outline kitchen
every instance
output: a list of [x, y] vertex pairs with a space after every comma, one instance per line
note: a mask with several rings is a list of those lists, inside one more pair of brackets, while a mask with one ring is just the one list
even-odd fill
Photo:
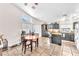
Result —
[[[6, 43], [9, 43], [4, 45], [7, 45], [8, 51], [7, 49], [8, 53], [5, 53], [5, 51], [3, 51], [3, 55], [18, 55], [20, 54], [21, 56], [22, 54], [21, 47], [22, 49], [21, 44], [21, 32], [24, 31], [27, 33], [23, 35], [27, 36], [26, 37], [26, 42], [28, 38], [29, 39], [31, 40], [30, 42], [32, 42], [32, 40], [31, 39], [38, 39], [39, 38], [38, 48], [33, 46], [33, 50], [31, 47], [31, 52], [28, 54], [27, 51], [30, 51], [25, 49], [26, 53], [22, 55], [25, 55], [58, 55], [56, 54], [61, 55], [60, 53], [63, 53], [63, 56], [64, 54], [68, 55], [68, 54], [66, 54], [66, 52], [67, 50], [71, 51], [71, 49], [75, 50], [73, 49], [75, 48], [77, 52], [79, 48], [79, 29], [78, 31], [79, 23], [79, 16], [78, 12], [79, 14], [78, 8], [79, 4], [67, 3], [68, 4], [60, 3], [54, 3], [56, 4], [52, 3], [17, 3], [9, 4], [9, 3], [7, 4], [3, 3], [5, 4], [0, 4], [1, 8], [0, 6], [0, 12], [3, 14], [0, 14], [1, 18], [0, 23], [1, 24], [0, 27], [0, 33], [4, 35], [8, 42]], [[39, 36], [38, 38], [37, 38], [34, 36], [36, 33], [40, 35]], [[70, 51], [70, 54], [70, 55], [75, 55], [73, 54]], [[12, 53], [13, 52], [15, 51], [17, 51], [14, 54]], [[62, 47], [64, 51], [65, 50], [64, 52], [62, 51]], [[30, 44], [31, 46], [32, 47], [32, 43]], [[9, 50], [12, 48], [13, 50]], [[65, 48], [69, 48], [69, 49], [65, 49]], [[34, 42], [37, 43], [37, 41]], [[34, 50], [35, 48], [37, 49], [35, 50]], [[58, 50], [59, 48], [60, 50], [60, 51]], [[17, 52], [18, 49], [19, 52]], [[30, 36], [27, 35], [29, 34]], [[30, 48], [29, 45], [28, 47]], [[11, 53], [10, 51], [12, 51], [12, 52]], [[52, 49], [52, 53], [51, 51]], [[67, 53], [68, 53], [69, 53], [68, 51]], [[37, 54], [34, 54], [35, 53]]]

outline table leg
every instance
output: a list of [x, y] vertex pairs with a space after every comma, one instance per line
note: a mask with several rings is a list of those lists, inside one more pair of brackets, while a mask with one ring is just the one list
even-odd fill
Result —
[[22, 52], [23, 50], [23, 43], [22, 45]]
[[25, 41], [24, 48], [24, 55], [26, 52], [26, 43]]
[[37, 40], [35, 43], [35, 47], [37, 47]]
[[38, 46], [39, 43], [38, 42], [38, 37], [37, 40], [37, 48]]
[[31, 41], [31, 53], [33, 48], [32, 43], [32, 39]]
[[24, 48], [25, 47], [24, 42], [22, 42], [22, 53]]

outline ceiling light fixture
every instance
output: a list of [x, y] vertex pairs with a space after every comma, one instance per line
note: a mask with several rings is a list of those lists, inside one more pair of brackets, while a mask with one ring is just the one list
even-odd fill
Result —
[[67, 16], [67, 14], [63, 14], [63, 16]]
[[32, 5], [32, 9], [35, 9], [37, 7], [33, 6]]
[[24, 3], [25, 6], [27, 6], [27, 3]]
[[38, 5], [38, 3], [33, 3], [36, 5]]

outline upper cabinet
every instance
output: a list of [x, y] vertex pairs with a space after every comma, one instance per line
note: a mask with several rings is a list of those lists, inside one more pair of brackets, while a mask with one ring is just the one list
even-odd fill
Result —
[[58, 23], [54, 23], [53, 29], [54, 28], [55, 29], [59, 29], [59, 24]]
[[48, 24], [48, 29], [59, 29], [59, 24], [57, 23], [50, 23], [52, 24]]

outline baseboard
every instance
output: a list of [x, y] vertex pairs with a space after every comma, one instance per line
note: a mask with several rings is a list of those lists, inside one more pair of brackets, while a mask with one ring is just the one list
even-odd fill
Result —
[[11, 46], [8, 46], [8, 48], [11, 48], [21, 45], [21, 41], [20, 43], [15, 44]]

